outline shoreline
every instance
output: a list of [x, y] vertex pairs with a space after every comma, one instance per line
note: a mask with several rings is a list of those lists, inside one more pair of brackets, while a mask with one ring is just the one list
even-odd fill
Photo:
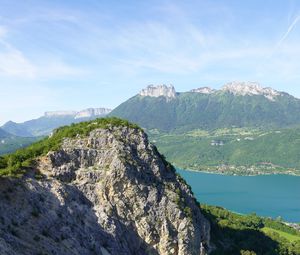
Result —
[[188, 169], [179, 167], [174, 164], [173, 164], [175, 168], [183, 171], [196, 172], [201, 173], [212, 174], [228, 176], [241, 176], [248, 177], [261, 176], [278, 175], [295, 176], [300, 177], [300, 173], [298, 174], [292, 173], [294, 174], [288, 173], [278, 173], [280, 172], [269, 173], [251, 174], [247, 174], [229, 173], [224, 173], [216, 171], [198, 170], [192, 169]]

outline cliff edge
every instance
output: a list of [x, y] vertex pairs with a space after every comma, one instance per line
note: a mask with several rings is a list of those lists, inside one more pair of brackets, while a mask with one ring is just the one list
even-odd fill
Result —
[[2, 255], [67, 254], [100, 254], [104, 255], [135, 254], [139, 255], [152, 254], [165, 254], [192, 255], [207, 254], [209, 247], [209, 236], [210, 228], [188, 186], [175, 172], [174, 168], [160, 155], [155, 146], [148, 142], [147, 136], [141, 129], [122, 125], [118, 126], [110, 125], [98, 128], [96, 122], [92, 121], [85, 125], [96, 126], [85, 135], [79, 134], [62, 139], [59, 149], [38, 157], [34, 171], [38, 170], [41, 174], [39, 178], [33, 178], [29, 173], [20, 178], [0, 177], [0, 250]]

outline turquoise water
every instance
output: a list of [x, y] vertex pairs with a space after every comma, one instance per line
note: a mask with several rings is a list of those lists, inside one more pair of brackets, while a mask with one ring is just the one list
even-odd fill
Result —
[[285, 220], [291, 222], [300, 222], [300, 176], [276, 175], [254, 176], [230, 176], [204, 173], [180, 170], [177, 170], [180, 174], [187, 182], [191, 186], [194, 193], [200, 203], [204, 203], [212, 205], [216, 205], [224, 207], [232, 211], [245, 214], [254, 212], [261, 216], [270, 216], [274, 218], [280, 216]]

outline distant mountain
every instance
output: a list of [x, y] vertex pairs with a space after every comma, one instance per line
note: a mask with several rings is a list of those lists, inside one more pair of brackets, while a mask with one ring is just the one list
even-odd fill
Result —
[[33, 136], [22, 124], [18, 124], [18, 123], [11, 121], [9, 121], [3, 125], [2, 128], [2, 129], [6, 130], [12, 134], [23, 137], [31, 137]]
[[0, 128], [0, 155], [1, 155], [15, 151], [15, 150], [26, 146], [37, 140], [37, 138], [31, 137], [21, 137], [13, 135], [7, 132]]
[[268, 128], [287, 127], [300, 124], [300, 100], [286, 93], [277, 91], [271, 88], [263, 88], [258, 83], [250, 82], [232, 82], [225, 85], [219, 90], [212, 89], [208, 87], [194, 89], [188, 92], [184, 92], [180, 93], [176, 92], [173, 86], [160, 85], [156, 86], [151, 85], [144, 89], [137, 95], [131, 98], [113, 110], [110, 115], [127, 119], [138, 124], [147, 129], [157, 129], [163, 131], [187, 131], [195, 129], [202, 129], [211, 130], [219, 128], [240, 127], [264, 127]]
[[10, 136], [10, 134], [5, 131], [4, 130], [0, 128], [0, 140], [2, 138], [6, 138]]
[[103, 117], [108, 114], [112, 110], [105, 108], [90, 108], [80, 111], [57, 111], [45, 112], [44, 116], [37, 119], [30, 120], [22, 123], [17, 123], [10, 121], [3, 125], [2, 129], [14, 135], [24, 137], [32, 137], [49, 135], [52, 131], [54, 129], [58, 127], [71, 124], [94, 119], [99, 117]]

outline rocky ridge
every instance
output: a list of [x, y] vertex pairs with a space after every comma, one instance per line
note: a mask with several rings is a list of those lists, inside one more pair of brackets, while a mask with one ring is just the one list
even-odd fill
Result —
[[176, 97], [176, 93], [175, 88], [171, 85], [168, 86], [163, 84], [164, 85], [156, 85], [158, 86], [150, 85], [148, 86], [139, 93], [139, 95], [143, 96], [158, 97], [163, 96], [167, 98], [174, 98]]
[[2, 255], [69, 254], [101, 254], [99, 255], [132, 254], [142, 255], [149, 254], [163, 254], [194, 255], [205, 254], [209, 249], [209, 224], [203, 216], [189, 188], [180, 177], [176, 175], [172, 166], [164, 160], [153, 145], [149, 143], [146, 134], [141, 130], [128, 127], [95, 128], [87, 137], [65, 138], [60, 150], [49, 153], [45, 156], [39, 158], [38, 169], [44, 177], [40, 179], [25, 177], [21, 180], [0, 179], [0, 250]]
[[44, 116], [47, 117], [69, 116], [71, 116], [75, 118], [75, 119], [82, 118], [88, 118], [96, 116], [102, 116], [107, 114], [111, 112], [111, 109], [105, 108], [89, 108], [79, 111], [51, 111], [45, 112]]
[[[250, 95], [261, 95], [270, 100], [271, 101], [275, 101], [276, 97], [281, 95], [282, 93], [273, 89], [269, 87], [263, 88], [259, 83], [255, 82], [243, 82], [235, 81], [226, 84], [219, 90], [208, 87], [202, 87], [190, 90], [189, 92], [195, 93], [206, 94], [212, 94], [220, 92], [228, 92], [235, 95], [239, 95], [243, 96]], [[175, 88], [171, 85], [172, 86], [160, 85], [156, 86], [150, 85], [141, 91], [138, 95], [145, 96], [156, 97], [163, 96], [167, 98], [172, 99], [176, 97], [176, 93]]]
[[216, 90], [209, 87], [200, 87], [202, 88], [193, 89], [189, 92], [197, 93], [206, 94], [211, 94], [216, 92]]
[[241, 96], [250, 95], [262, 95], [266, 97], [268, 99], [273, 101], [276, 97], [280, 95], [280, 92], [268, 87], [267, 88], [263, 88], [259, 83], [255, 82], [232, 82], [225, 85], [221, 88], [221, 91], [226, 91], [231, 93], [235, 95], [243, 95]]

